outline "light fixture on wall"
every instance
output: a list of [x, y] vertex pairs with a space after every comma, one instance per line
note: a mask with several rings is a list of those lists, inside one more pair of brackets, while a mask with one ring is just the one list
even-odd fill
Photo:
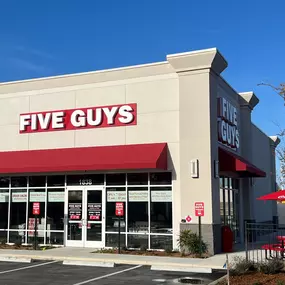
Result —
[[214, 176], [215, 178], [219, 178], [219, 161], [218, 160], [214, 160]]
[[199, 176], [199, 163], [198, 159], [192, 159], [190, 162], [190, 169], [191, 177], [194, 178], [198, 178]]

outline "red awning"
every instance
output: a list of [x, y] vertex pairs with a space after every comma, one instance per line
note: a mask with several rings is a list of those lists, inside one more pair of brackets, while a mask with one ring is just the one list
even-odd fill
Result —
[[155, 143], [153, 144], [121, 145], [117, 146], [91, 147], [58, 149], [36, 150], [0, 152], [0, 174], [27, 173], [52, 172], [85, 171], [123, 170], [158, 169], [163, 170], [167, 170], [167, 143]]
[[219, 148], [219, 162], [220, 172], [224, 172], [237, 174], [240, 177], [266, 177], [266, 173], [243, 158], [239, 156], [220, 147]]
[[285, 201], [285, 190], [282, 190], [275, 192], [262, 196], [256, 199], [259, 200], [270, 200], [281, 201]]

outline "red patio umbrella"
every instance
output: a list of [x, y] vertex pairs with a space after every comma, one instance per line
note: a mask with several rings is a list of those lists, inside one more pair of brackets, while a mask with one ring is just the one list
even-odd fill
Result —
[[270, 200], [281, 201], [285, 201], [285, 190], [282, 190], [275, 192], [262, 196], [256, 199], [259, 200], [265, 200], [263, 201]]

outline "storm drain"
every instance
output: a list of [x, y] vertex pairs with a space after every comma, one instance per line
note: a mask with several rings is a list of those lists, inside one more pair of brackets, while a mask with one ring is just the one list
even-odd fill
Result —
[[178, 281], [181, 283], [186, 284], [205, 284], [205, 280], [197, 278], [186, 277], [182, 277], [184, 278], [180, 278]]

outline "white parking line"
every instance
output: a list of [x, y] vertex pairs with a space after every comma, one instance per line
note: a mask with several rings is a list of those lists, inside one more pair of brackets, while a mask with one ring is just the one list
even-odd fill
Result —
[[0, 272], [0, 274], [4, 274], [17, 271], [24, 270], [37, 267], [46, 265], [58, 262], [59, 261], [52, 261], [50, 262], [42, 263], [29, 266], [23, 267], [18, 268], [4, 271]]
[[101, 276], [91, 279], [83, 281], [79, 283], [73, 284], [74, 285], [81, 285], [89, 283], [95, 281], [106, 278], [116, 275], [129, 271], [134, 270], [140, 267], [142, 267], [142, 265], [138, 265], [138, 266], [133, 267], [119, 271], [105, 275]]

